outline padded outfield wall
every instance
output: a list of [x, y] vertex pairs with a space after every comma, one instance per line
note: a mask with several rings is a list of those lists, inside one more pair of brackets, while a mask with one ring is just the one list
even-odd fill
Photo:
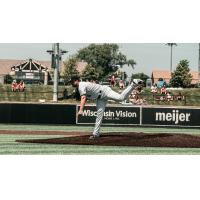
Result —
[[[191, 108], [177, 107], [140, 107], [130, 106], [126, 107], [123, 106], [119, 107], [107, 107], [104, 113], [103, 124], [128, 125], [152, 126], [156, 126], [189, 127], [200, 127], [200, 108], [195, 108], [189, 107]], [[77, 118], [77, 124], [94, 124], [95, 120], [96, 113], [95, 106], [86, 106], [83, 115]]]
[[0, 123], [19, 123], [24, 124], [22, 123], [37, 124], [75, 124], [76, 122], [76, 105], [57, 104], [25, 103], [1, 103], [0, 106]]
[[[126, 106], [108, 106], [104, 112], [104, 116], [103, 123], [106, 125], [117, 125], [124, 126], [128, 125], [139, 126], [161, 126], [184, 127], [200, 127], [200, 108], [188, 107], [155, 107]], [[27, 124], [25, 123], [34, 124], [67, 124], [71, 125], [78, 124], [94, 124], [96, 116], [96, 107], [93, 105], [86, 105], [84, 111], [83, 116], [76, 117], [76, 113], [79, 108], [79, 106], [73, 104], [69, 104], [41, 103], [0, 103], [0, 123], [16, 123]]]

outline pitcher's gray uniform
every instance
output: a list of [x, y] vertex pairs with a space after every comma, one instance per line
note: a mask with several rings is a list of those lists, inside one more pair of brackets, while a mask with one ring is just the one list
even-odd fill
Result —
[[112, 90], [110, 87], [93, 83], [89, 82], [81, 82], [80, 81], [78, 89], [81, 97], [82, 96], [84, 95], [88, 98], [86, 99], [91, 99], [96, 100], [97, 114], [94, 131], [93, 130], [93, 135], [95, 136], [99, 136], [100, 134], [100, 127], [102, 123], [103, 117], [108, 98], [109, 99], [117, 101], [122, 101], [128, 98], [132, 91], [137, 85], [136, 83], [132, 83], [120, 94]]

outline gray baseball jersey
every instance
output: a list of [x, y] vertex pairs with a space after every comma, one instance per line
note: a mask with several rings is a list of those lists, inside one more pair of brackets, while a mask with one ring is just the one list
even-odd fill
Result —
[[107, 86], [100, 85], [95, 83], [87, 82], [80, 82], [79, 85], [78, 89], [80, 94], [80, 96], [86, 95], [87, 99], [96, 99], [100, 96], [99, 95], [103, 97], [105, 93], [105, 92], [109, 90], [109, 87]]

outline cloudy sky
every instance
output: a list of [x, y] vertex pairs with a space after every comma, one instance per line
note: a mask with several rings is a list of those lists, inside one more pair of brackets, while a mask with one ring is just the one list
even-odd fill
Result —
[[[170, 69], [170, 48], [164, 43], [119, 43], [120, 50], [126, 55], [128, 59], [134, 59], [137, 63], [134, 70], [129, 67], [124, 66], [124, 70], [129, 74], [134, 73], [144, 72], [146, 74], [150, 75], [153, 69], [167, 70]], [[51, 43], [0, 43], [0, 59], [23, 59], [32, 58], [38, 60], [50, 60], [50, 57], [46, 50], [51, 49], [52, 45]], [[177, 64], [180, 60], [185, 59], [189, 60], [191, 70], [196, 70], [197, 72], [198, 66], [198, 47], [199, 49], [198, 43], [178, 43], [178, 45], [173, 48], [173, 68], [174, 70]], [[61, 48], [70, 52], [63, 56], [63, 60], [67, 59], [71, 55], [75, 53], [79, 49], [84, 47], [88, 45], [88, 43], [61, 43]]]

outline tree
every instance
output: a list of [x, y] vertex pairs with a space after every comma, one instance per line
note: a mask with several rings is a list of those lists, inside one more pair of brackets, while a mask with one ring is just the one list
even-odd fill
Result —
[[118, 69], [118, 66], [123, 67], [124, 64], [128, 64], [126, 63], [128, 62], [126, 56], [119, 51], [119, 46], [116, 44], [91, 44], [89, 46], [79, 50], [76, 56], [78, 60], [83, 60], [93, 67], [99, 72], [99, 76], [98, 79], [101, 78], [102, 78], [114, 72]]
[[146, 83], [147, 79], [151, 78], [147, 75], [143, 73], [138, 73], [136, 74], [132, 74], [131, 80], [132, 79], [140, 79], [144, 81], [144, 82], [146, 86]]
[[11, 84], [13, 80], [13, 77], [8, 74], [8, 75], [5, 76], [5, 83], [7, 84]]
[[125, 65], [127, 63], [127, 59], [125, 55], [120, 52], [119, 52], [117, 56], [116, 57], [116, 61], [117, 65], [119, 65], [122, 69], [123, 65]]
[[99, 72], [96, 70], [95, 69], [95, 68], [90, 65], [87, 65], [85, 69], [82, 74], [82, 77], [83, 79], [91, 81], [92, 80], [97, 80], [99, 76]]
[[72, 76], [79, 75], [79, 73], [76, 68], [77, 59], [74, 57], [73, 57], [68, 60], [64, 62], [64, 73], [63, 77], [65, 82], [68, 83], [70, 80]]
[[172, 79], [171, 77], [170, 83], [172, 87], [181, 87], [185, 88], [190, 86], [191, 84], [192, 79], [192, 75], [190, 73], [189, 65], [189, 61], [185, 60], [181, 60], [178, 65], [176, 69], [172, 74]]
[[129, 66], [133, 67], [131, 68], [134, 69], [134, 67], [137, 63], [136, 64], [135, 60], [131, 59], [127, 61], [128, 66]]

